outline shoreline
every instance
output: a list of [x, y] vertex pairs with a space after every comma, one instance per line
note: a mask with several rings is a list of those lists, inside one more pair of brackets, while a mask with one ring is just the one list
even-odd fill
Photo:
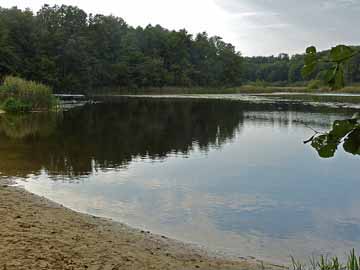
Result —
[[245, 85], [234, 87], [165, 87], [159, 88], [153, 87], [133, 89], [129, 88], [105, 88], [100, 91], [91, 92], [88, 96], [93, 96], [132, 95], [152, 95], [157, 94], [162, 95], [166, 95], [207, 94], [265, 94], [282, 93], [284, 92], [296, 94], [298, 93], [315, 94], [331, 93], [336, 94], [360, 94], [360, 86], [347, 86], [341, 89], [335, 90], [331, 90], [330, 88], [326, 87], [315, 89], [310, 89], [306, 86], [271, 86], [273, 85], [265, 86], [260, 86], [245, 84]]
[[138, 270], [145, 269], [260, 269], [264, 266], [267, 269], [282, 269], [281, 266], [265, 263], [255, 259], [239, 259], [222, 257], [185, 243], [162, 236], [139, 230], [114, 221], [76, 212], [49, 200], [38, 196], [18, 187], [9, 186], [9, 182], [0, 180], [0, 214], [2, 218], [0, 222], [0, 269], [12, 270], [64, 269], [68, 270], [87, 269], [134, 269]]

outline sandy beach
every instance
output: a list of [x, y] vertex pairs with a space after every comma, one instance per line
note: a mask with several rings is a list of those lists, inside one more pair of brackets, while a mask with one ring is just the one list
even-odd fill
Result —
[[[235, 260], [220, 257], [210, 256], [207, 252], [165, 237], [134, 229], [120, 223], [75, 212], [45, 199], [34, 195], [20, 188], [12, 187], [0, 182], [0, 269], [15, 270], [64, 269], [68, 270], [87, 269], [95, 270], [100, 269], [106, 270], [129, 269], [139, 270], [144, 269], [258, 269], [262, 267], [260, 261], [243, 259]], [[277, 267], [270, 265], [264, 265], [267, 269]]]

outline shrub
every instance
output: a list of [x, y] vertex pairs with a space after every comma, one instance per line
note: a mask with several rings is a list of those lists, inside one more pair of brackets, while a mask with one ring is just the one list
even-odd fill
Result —
[[10, 111], [14, 112], [19, 111], [42, 110], [48, 110], [55, 106], [57, 102], [56, 98], [53, 96], [51, 88], [43, 84], [32, 81], [28, 81], [20, 78], [11, 76], [5, 77], [3, 85], [0, 86], [0, 101], [3, 105], [4, 111]]
[[30, 103], [26, 103], [19, 99], [12, 97], [10, 97], [6, 99], [3, 104], [3, 109], [8, 112], [29, 112], [31, 109], [31, 105]]

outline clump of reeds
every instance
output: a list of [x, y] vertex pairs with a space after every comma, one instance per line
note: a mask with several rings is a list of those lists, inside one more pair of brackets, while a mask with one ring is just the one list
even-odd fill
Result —
[[52, 108], [56, 105], [57, 101], [53, 95], [50, 87], [43, 84], [32, 81], [28, 81], [18, 77], [10, 76], [5, 77], [3, 84], [0, 87], [0, 102], [3, 110], [13, 112], [40, 111], [48, 110]]

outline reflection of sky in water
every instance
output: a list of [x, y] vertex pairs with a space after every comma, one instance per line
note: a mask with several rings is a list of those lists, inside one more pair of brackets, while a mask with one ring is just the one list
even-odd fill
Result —
[[[275, 260], [286, 260], [291, 253], [301, 257], [309, 256], [314, 252], [337, 252], [340, 256], [353, 247], [360, 249], [360, 200], [357, 189], [359, 178], [357, 173], [359, 160], [355, 157], [339, 151], [333, 159], [320, 159], [311, 147], [303, 145], [302, 141], [312, 135], [312, 130], [296, 125], [284, 114], [284, 121], [274, 116], [267, 119], [260, 113], [249, 113], [234, 139], [222, 147], [210, 149], [207, 153], [198, 151], [197, 147], [188, 155], [172, 155], [161, 161], [153, 161], [139, 158], [131, 162], [128, 167], [116, 170], [94, 171], [90, 176], [74, 182], [62, 181], [50, 181], [45, 172], [24, 184], [28, 190], [45, 196], [76, 210], [116, 219], [132, 225], [168, 235], [182, 240], [194, 242], [239, 255], [254, 255]], [[309, 115], [310, 121], [312, 116], [315, 122], [322, 115]]]

